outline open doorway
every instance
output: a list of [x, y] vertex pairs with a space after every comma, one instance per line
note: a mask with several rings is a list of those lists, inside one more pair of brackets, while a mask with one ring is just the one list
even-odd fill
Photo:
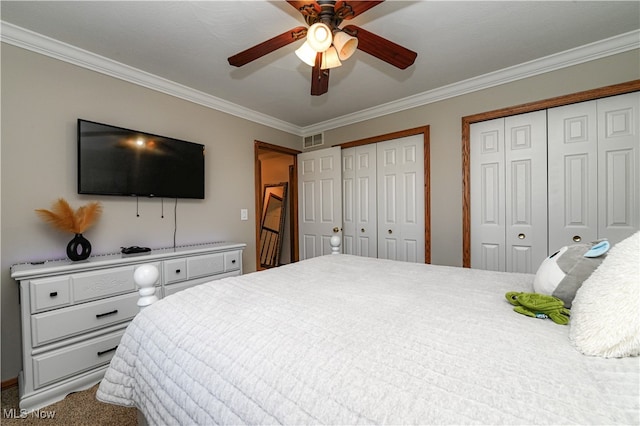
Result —
[[[261, 270], [269, 267], [282, 265], [298, 261], [298, 236], [297, 183], [297, 155], [300, 151], [263, 142], [254, 141], [255, 171], [256, 229], [256, 269]], [[279, 235], [277, 259], [265, 263], [264, 259], [270, 257], [261, 252], [263, 232], [263, 220], [266, 207], [265, 202], [270, 200], [264, 196], [275, 186], [286, 187], [287, 192], [284, 201], [282, 223], [282, 231]], [[269, 250], [269, 245], [265, 245], [265, 250]]]

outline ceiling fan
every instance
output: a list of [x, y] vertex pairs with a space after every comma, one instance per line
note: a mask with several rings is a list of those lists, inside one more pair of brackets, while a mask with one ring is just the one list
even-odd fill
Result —
[[385, 1], [352, 1], [308, 0], [296, 1], [286, 0], [302, 14], [309, 27], [299, 26], [228, 58], [229, 65], [239, 67], [300, 39], [307, 37], [307, 41], [295, 52], [303, 61], [312, 67], [311, 84], [311, 95], [318, 96], [328, 92], [329, 69], [340, 65], [340, 60], [345, 60], [358, 49], [401, 69], [405, 69], [414, 63], [417, 53], [354, 25], [349, 25], [339, 28], [343, 20], [349, 20]]

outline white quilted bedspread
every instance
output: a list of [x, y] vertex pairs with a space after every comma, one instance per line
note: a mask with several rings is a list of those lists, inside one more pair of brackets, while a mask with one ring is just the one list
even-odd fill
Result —
[[345, 255], [329, 255], [282, 267], [200, 285], [161, 300], [138, 315], [128, 329], [97, 392], [98, 400], [139, 408], [150, 424], [421, 424], [640, 424], [640, 362], [639, 358], [610, 359], [587, 357], [578, 352], [568, 340], [569, 327], [517, 314], [503, 296], [508, 291], [532, 291], [533, 276], [386, 261]]

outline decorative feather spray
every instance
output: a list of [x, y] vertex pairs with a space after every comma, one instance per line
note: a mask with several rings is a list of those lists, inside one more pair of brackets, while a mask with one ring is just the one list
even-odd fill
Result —
[[102, 207], [99, 202], [92, 202], [84, 206], [79, 207], [75, 212], [64, 198], [59, 198], [52, 206], [51, 210], [41, 209], [36, 209], [35, 212], [46, 222], [50, 224], [55, 228], [62, 231], [77, 234], [81, 234], [95, 223], [98, 219], [102, 211]]

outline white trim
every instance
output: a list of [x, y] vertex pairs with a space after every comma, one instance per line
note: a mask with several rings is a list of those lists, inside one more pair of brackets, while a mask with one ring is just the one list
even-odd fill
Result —
[[340, 117], [305, 127], [301, 127], [233, 103], [101, 56], [6, 22], [0, 21], [0, 41], [57, 59], [201, 105], [254, 122], [303, 137], [309, 135], [413, 108], [556, 70], [635, 49], [640, 49], [640, 29], [545, 57], [428, 91]]
[[280, 130], [295, 134], [300, 135], [300, 127], [264, 114], [257, 112], [208, 94], [155, 75], [121, 63], [40, 34], [0, 20], [0, 41], [94, 71], [135, 84], [207, 107]]
[[311, 134], [367, 120], [436, 102], [492, 87], [575, 65], [640, 48], [640, 30], [635, 30], [630, 32], [562, 52], [486, 74], [418, 94], [409, 97], [370, 108], [338, 118], [322, 122], [303, 128], [304, 134]]

